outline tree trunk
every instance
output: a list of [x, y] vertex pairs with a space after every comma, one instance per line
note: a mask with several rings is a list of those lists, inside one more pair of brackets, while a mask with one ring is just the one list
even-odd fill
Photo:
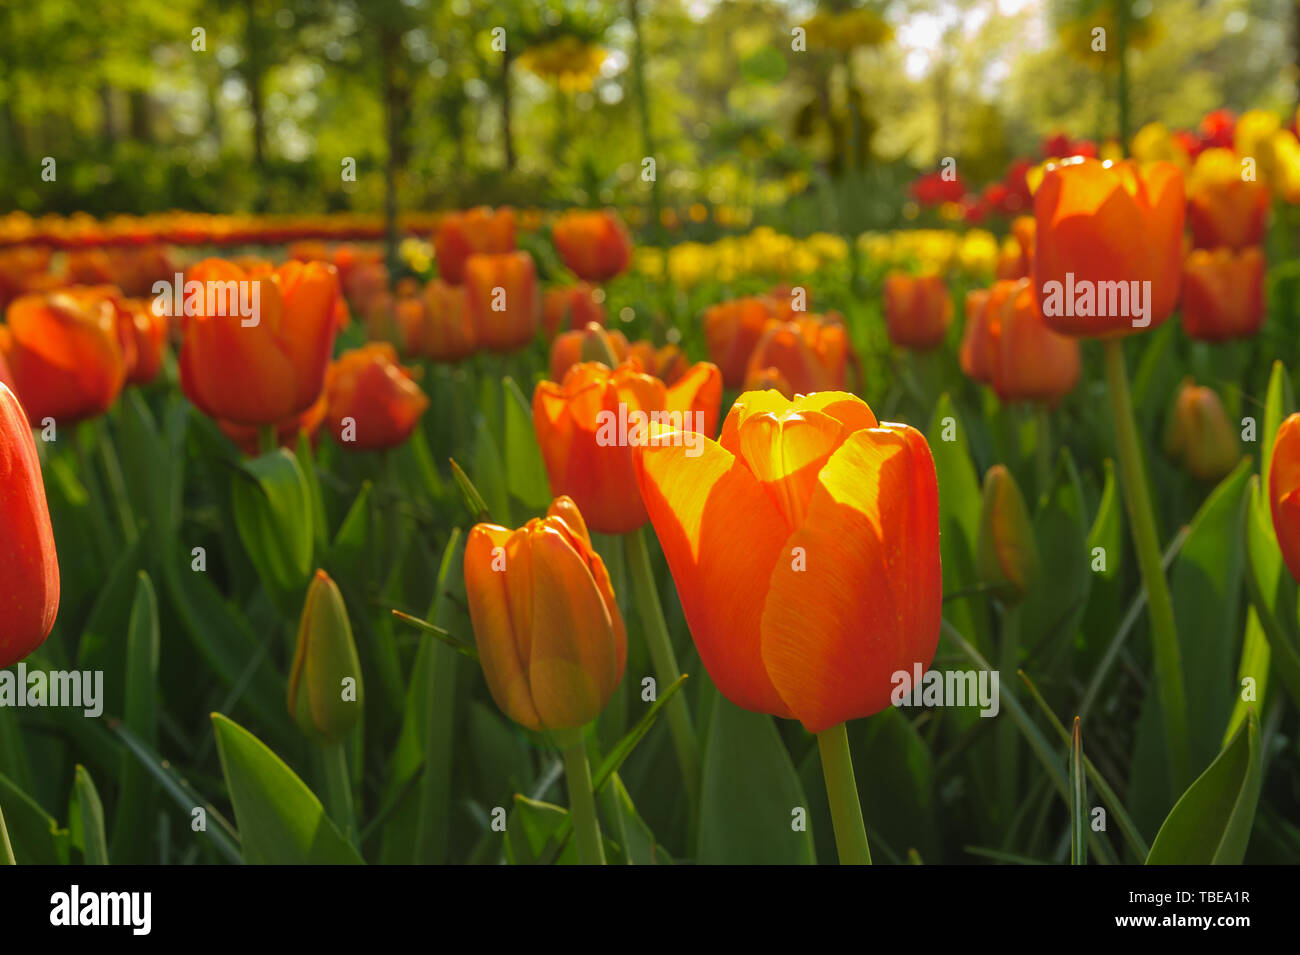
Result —
[[513, 171], [516, 161], [512, 130], [512, 109], [510, 75], [510, 69], [512, 57], [508, 48], [502, 52], [501, 73], [501, 118], [504, 154], [504, 167], [506, 171]]

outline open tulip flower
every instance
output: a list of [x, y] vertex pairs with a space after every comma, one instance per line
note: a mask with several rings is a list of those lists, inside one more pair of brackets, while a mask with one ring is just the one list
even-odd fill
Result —
[[361, 348], [345, 352], [331, 366], [327, 374], [325, 389], [328, 410], [326, 416], [332, 436], [344, 447], [361, 450], [383, 449], [400, 445], [408, 439], [430, 403], [412, 377], [411, 372], [398, 363], [395, 349], [388, 343], [372, 343]]
[[618, 534], [632, 532], [645, 524], [648, 516], [636, 487], [633, 454], [637, 444], [648, 440], [656, 412], [673, 426], [697, 433], [700, 442], [716, 430], [722, 387], [720, 371], [709, 363], [698, 363], [672, 388], [628, 362], [611, 370], [605, 363], [588, 361], [571, 367], [561, 383], [539, 382], [533, 397], [533, 423], [553, 494], [570, 496], [577, 503], [590, 527], [601, 533]]
[[85, 287], [19, 297], [7, 308], [7, 326], [0, 326], [0, 351], [4, 352], [15, 389], [35, 427], [48, 417], [62, 424], [70, 424], [105, 413], [116, 400], [126, 380], [127, 366], [123, 349], [124, 337], [134, 347], [134, 336], [120, 325], [116, 303], [104, 287]]
[[[334, 267], [321, 263], [288, 262], [268, 274], [251, 277], [237, 265], [210, 258], [187, 272], [187, 281], [237, 283], [244, 304], [258, 303], [257, 315], [243, 316], [238, 308], [220, 308], [221, 314], [206, 314], [208, 295], [197, 314], [183, 318], [184, 336], [180, 358], [181, 384], [187, 396], [204, 412], [214, 418], [247, 425], [274, 425], [311, 407], [322, 392], [336, 332], [335, 305], [340, 290]], [[254, 299], [252, 285], [258, 285]]]
[[0, 382], [0, 528], [0, 646], [0, 670], [24, 658], [45, 642], [54, 624], [60, 600], [60, 575], [51, 523], [38, 456], [27, 416], [13, 393]]

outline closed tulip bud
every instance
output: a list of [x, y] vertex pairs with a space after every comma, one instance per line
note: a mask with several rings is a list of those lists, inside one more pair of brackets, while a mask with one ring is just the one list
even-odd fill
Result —
[[552, 238], [566, 266], [580, 278], [592, 282], [603, 282], [627, 270], [631, 260], [631, 242], [623, 225], [611, 211], [571, 211], [561, 216], [555, 223], [552, 230]]
[[207, 314], [208, 296], [204, 296], [197, 314], [186, 318], [180, 364], [182, 389], [194, 404], [211, 417], [243, 425], [274, 425], [309, 408], [321, 395], [337, 329], [335, 307], [340, 288], [333, 265], [290, 261], [267, 274], [250, 274], [234, 264], [210, 258], [187, 273], [188, 281], [223, 283], [231, 293], [215, 300], [217, 314]]
[[327, 418], [330, 430], [336, 441], [347, 449], [370, 450], [394, 447], [404, 443], [414, 430], [429, 404], [429, 400], [412, 379], [412, 373], [398, 363], [395, 350], [388, 343], [372, 343], [342, 354], [331, 366], [326, 378]]
[[799, 720], [811, 733], [878, 712], [890, 704], [894, 673], [930, 665], [938, 642], [941, 602], [937, 477], [929, 448], [922, 434], [905, 425], [881, 424], [864, 401], [850, 394], [830, 391], [788, 400], [774, 392], [745, 392], [730, 410], [718, 441], [705, 440], [698, 455], [662, 436], [638, 451], [637, 474], [645, 504], [670, 568], [695, 645], [715, 685], [730, 701], [746, 709]]
[[1111, 337], [1152, 329], [1167, 319], [1178, 301], [1182, 276], [1184, 201], [1182, 172], [1165, 161], [1142, 166], [1130, 161], [1103, 161], [1077, 158], [1048, 165], [1034, 197], [1035, 221], [1034, 284], [1042, 315], [1054, 332], [1077, 337]]
[[648, 518], [636, 485], [633, 455], [635, 447], [648, 441], [654, 414], [665, 426], [680, 430], [682, 443], [698, 448], [705, 435], [715, 434], [723, 384], [717, 367], [707, 363], [698, 363], [672, 388], [628, 362], [613, 370], [600, 362], [585, 362], [571, 367], [561, 383], [539, 382], [533, 397], [533, 423], [554, 496], [566, 495], [576, 502], [590, 527], [601, 533], [626, 533], [642, 527]]
[[1001, 597], [1009, 602], [1019, 602], [1037, 580], [1040, 568], [1038, 547], [1028, 509], [1015, 479], [1004, 465], [996, 464], [986, 472], [983, 488], [983, 503], [977, 549], [977, 569], [981, 580], [995, 589]]
[[34, 427], [47, 417], [67, 425], [102, 414], [112, 406], [125, 383], [127, 371], [115, 303], [102, 288], [75, 288], [43, 294], [22, 296], [11, 303], [6, 314], [8, 331], [4, 348], [15, 388]]
[[457, 285], [463, 282], [468, 258], [475, 254], [499, 254], [513, 251], [515, 247], [515, 213], [507, 206], [494, 211], [489, 207], [478, 207], [464, 212], [447, 214], [439, 222], [434, 239], [435, 254], [440, 278], [450, 284]]
[[1077, 340], [1056, 333], [1047, 326], [1038, 310], [1037, 298], [1028, 278], [1017, 281], [1002, 305], [996, 329], [996, 342], [992, 356], [992, 385], [1002, 401], [1035, 401], [1054, 402], [1072, 391], [1079, 381], [1081, 369], [1080, 350]]
[[586, 283], [580, 283], [570, 287], [555, 287], [547, 289], [543, 297], [543, 324], [548, 338], [552, 338], [559, 332], [565, 330], [580, 330], [591, 322], [604, 327], [606, 323], [606, 315], [603, 303], [605, 292]]
[[0, 668], [8, 667], [29, 655], [45, 641], [54, 625], [60, 599], [60, 580], [55, 544], [38, 456], [26, 414], [13, 393], [0, 382], [0, 528], [0, 618]]
[[490, 255], [476, 254], [469, 257], [465, 269], [466, 305], [474, 327], [478, 346], [494, 352], [509, 352], [527, 345], [535, 335], [540, 317], [540, 299], [534, 263], [530, 255], [523, 251]]
[[289, 684], [288, 711], [304, 734], [331, 744], [344, 739], [361, 717], [363, 702], [362, 672], [346, 607], [338, 587], [325, 571], [318, 570], [309, 588], [301, 617]]
[[134, 346], [135, 360], [127, 379], [127, 384], [142, 385], [151, 383], [157, 376], [160, 370], [168, 332], [168, 320], [166, 316], [154, 312], [149, 301], [140, 299], [133, 299], [122, 302], [129, 315], [129, 327]]
[[1220, 398], [1212, 389], [1197, 385], [1188, 377], [1181, 385], [1165, 429], [1165, 450], [1170, 457], [1181, 462], [1195, 479], [1208, 482], [1218, 481], [1236, 466], [1241, 454], [1236, 433], [1228, 419]]
[[896, 346], [921, 350], [933, 349], [942, 343], [953, 312], [951, 299], [941, 276], [935, 275], [911, 276], [895, 272], [886, 278], [884, 286], [884, 307], [890, 339]]
[[1267, 486], [1274, 529], [1285, 563], [1293, 578], [1300, 582], [1300, 413], [1292, 413], [1279, 427], [1274, 445]]
[[531, 520], [517, 531], [490, 524], [477, 524], [470, 532], [465, 546], [464, 571], [468, 604], [483, 673], [492, 696], [504, 715], [533, 731], [579, 728], [600, 715], [623, 676], [626, 658], [626, 632], [606, 567], [591, 543], [584, 520], [573, 500], [562, 496], [552, 503], [545, 518]]
[[584, 361], [605, 361], [608, 365], [608, 355], [613, 355], [616, 365], [627, 358], [629, 345], [623, 333], [617, 330], [607, 330], [593, 323], [584, 329], [561, 332], [552, 341], [550, 349], [550, 381], [562, 382], [570, 368]]
[[1191, 338], [1206, 341], [1218, 341], [1253, 337], [1261, 329], [1266, 313], [1266, 264], [1262, 251], [1257, 247], [1250, 247], [1235, 253], [1227, 248], [1194, 251], [1187, 257], [1184, 267], [1184, 283], [1182, 299], [1183, 330]]
[[749, 369], [750, 358], [774, 315], [773, 304], [766, 298], [746, 297], [717, 304], [707, 309], [703, 319], [708, 355], [721, 371], [726, 388], [739, 388], [744, 386]]
[[1221, 148], [1206, 149], [1198, 156], [1187, 184], [1187, 219], [1195, 248], [1202, 249], [1225, 247], [1235, 250], [1257, 245], [1264, 239], [1271, 199], [1267, 185], [1258, 179], [1243, 180], [1241, 161], [1232, 150]]
[[453, 285], [441, 279], [434, 279], [426, 286], [423, 297], [425, 323], [422, 330], [421, 345], [423, 353], [433, 361], [457, 362], [473, 354], [477, 348], [475, 324], [468, 306], [466, 288], [462, 285]]

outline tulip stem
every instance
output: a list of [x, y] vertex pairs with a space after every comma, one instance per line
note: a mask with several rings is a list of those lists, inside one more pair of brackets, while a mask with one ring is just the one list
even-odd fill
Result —
[[1107, 378], [1114, 419], [1122, 486], [1142, 579], [1147, 595], [1157, 679], [1157, 689], [1169, 745], [1172, 780], [1175, 793], [1181, 793], [1190, 781], [1190, 752], [1183, 673], [1172, 600], [1162, 566], [1159, 541], [1138, 438], [1121, 339], [1111, 338], [1103, 341]]
[[276, 426], [273, 424], [259, 426], [258, 430], [259, 448], [259, 454], [265, 454], [270, 453], [276, 450], [278, 446], [278, 435]]
[[562, 748], [574, 838], [580, 865], [605, 865], [604, 848], [597, 816], [591, 775], [582, 730], [556, 731], [556, 736]]
[[346, 739], [335, 743], [322, 743], [319, 748], [326, 785], [326, 803], [330, 817], [348, 842], [356, 847], [358, 830], [346, 750]]
[[104, 514], [105, 508], [101, 487], [79, 434], [74, 434], [72, 442], [78, 465], [89, 500], [89, 511], [93, 535], [100, 553], [100, 558], [111, 563], [117, 551], [113, 544], [107, 521]]
[[[668, 687], [680, 677], [681, 671], [673, 649], [660, 603], [645, 539], [645, 532], [642, 528], [625, 535], [627, 562], [642, 625], [659, 686]], [[692, 816], [698, 807], [699, 784], [701, 761], [691, 715], [683, 694], [679, 693], [667, 703], [667, 716]]]
[[840, 865], [870, 865], [872, 860], [854, 772], [845, 723], [841, 723], [817, 734], [818, 745], [828, 797]]

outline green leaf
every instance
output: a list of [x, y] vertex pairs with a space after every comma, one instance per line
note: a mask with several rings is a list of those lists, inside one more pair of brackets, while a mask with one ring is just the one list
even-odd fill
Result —
[[305, 430], [299, 430], [296, 451], [296, 457], [308, 489], [313, 531], [313, 541], [315, 552], [323, 554], [327, 547], [328, 529], [323, 497], [315, 464], [315, 456], [311, 441]]
[[1045, 640], [1073, 638], [1085, 609], [1091, 584], [1090, 552], [1087, 546], [1086, 508], [1081, 485], [1069, 448], [1062, 448], [1049, 492], [1040, 498], [1034, 524], [1040, 559], [1040, 572], [1036, 585], [1030, 589], [1021, 607], [1021, 638], [1023, 646], [1037, 649]]
[[236, 479], [232, 488], [232, 501], [236, 527], [249, 557], [264, 583], [280, 595], [292, 594], [303, 586], [311, 572], [314, 538], [311, 489], [296, 457], [285, 449], [278, 450], [241, 463], [242, 477]]
[[1070, 796], [1069, 803], [1071, 843], [1071, 865], [1086, 865], [1089, 809], [1087, 798], [1087, 777], [1085, 769], [1081, 738], [1080, 719], [1076, 716], [1071, 737], [1069, 767], [1068, 775]]
[[361, 579], [364, 573], [368, 549], [368, 539], [371, 532], [371, 516], [370, 501], [373, 491], [373, 484], [367, 479], [362, 484], [334, 539], [326, 562], [335, 580]]
[[533, 425], [531, 407], [513, 378], [507, 377], [503, 379], [505, 430], [505, 464], [508, 488], [511, 494], [530, 510], [543, 511], [552, 500], [548, 478]]
[[1180, 646], [1188, 707], [1188, 724], [1195, 766], [1206, 766], [1215, 756], [1237, 694], [1231, 680], [1240, 609], [1239, 604], [1243, 570], [1242, 519], [1250, 473], [1250, 459], [1244, 459], [1209, 496], [1192, 522], [1191, 531], [1172, 568], [1170, 585]]
[[2, 810], [0, 810], [0, 865], [16, 865], [16, 861], [6, 827]]
[[253, 735], [223, 715], [214, 713], [212, 720], [222, 767], [239, 829], [244, 860], [250, 864], [362, 864], [363, 860], [339, 832], [326, 814], [320, 801], [303, 782], [281, 759]]
[[1087, 549], [1091, 568], [1092, 556], [1097, 548], [1102, 548], [1105, 560], [1105, 569], [1097, 572], [1103, 579], [1110, 580], [1116, 576], [1120, 568], [1123, 554], [1123, 538], [1122, 507], [1119, 498], [1112, 459], [1106, 459], [1104, 463], [1105, 476], [1103, 490], [1087, 541]]
[[[928, 748], [910, 719], [894, 706], [871, 717], [849, 723], [849, 737], [860, 798], [866, 824], [873, 837], [872, 848], [887, 844], [895, 856], [903, 859], [909, 849], [916, 849], [924, 859], [939, 856], [939, 827], [936, 810], [933, 762]], [[888, 772], [873, 771], [868, 767], [890, 767]], [[817, 757], [818, 779], [822, 770]]]
[[[505, 851], [508, 862], [513, 865], [538, 865], [543, 850], [565, 822], [569, 813], [563, 807], [515, 794], [513, 807], [508, 818]], [[561, 854], [557, 862], [561, 864], [573, 864], [576, 860], [576, 847], [571, 843]]]
[[29, 796], [23, 792], [4, 774], [0, 774], [0, 811], [4, 814], [14, 857], [19, 864], [49, 865], [65, 865], [69, 862], [70, 836], [68, 830], [59, 828], [56, 821]]
[[[1245, 720], [1252, 706], [1258, 706], [1264, 700], [1268, 688], [1270, 656], [1270, 647], [1255, 608], [1252, 604], [1248, 610], [1236, 685], [1238, 689], [1234, 705], [1223, 740], [1223, 746], [1227, 745]], [[1249, 701], [1243, 699], [1247, 680], [1251, 680], [1252, 694]]]
[[[126, 547], [107, 576], [91, 610], [78, 651], [78, 664], [81, 669], [102, 671], [109, 675], [123, 672], [126, 661], [126, 641], [122, 638], [128, 633], [128, 622], [136, 589], [140, 563], [140, 542]], [[123, 712], [124, 701], [122, 680], [108, 679], [105, 683], [104, 710], [114, 714]]]
[[102, 803], [90, 775], [83, 766], [77, 765], [75, 769], [74, 798], [71, 803], [69, 828], [71, 844], [81, 851], [86, 865], [108, 865], [108, 852], [104, 829], [104, 813]]
[[802, 786], [770, 716], [748, 712], [720, 698], [713, 711], [703, 761], [697, 860], [703, 864], [812, 864], [816, 862], [811, 830], [795, 831], [793, 810], [809, 807]]
[[480, 522], [494, 521], [489, 507], [483, 496], [473, 482], [461, 467], [454, 459], [450, 459], [450, 465], [454, 480], [465, 504], [473, 520]]
[[1252, 710], [1245, 724], [1210, 766], [1188, 789], [1177, 802], [1156, 837], [1146, 864], [1212, 864], [1237, 865], [1243, 861], [1249, 840], [1262, 780], [1262, 759], [1257, 718]]
[[477, 487], [495, 521], [505, 526], [511, 526], [511, 514], [505, 465], [501, 451], [494, 436], [502, 432], [490, 429], [486, 417], [480, 414], [475, 416], [476, 429], [473, 473]]
[[[1283, 422], [1295, 409], [1295, 402], [1287, 370], [1281, 361], [1274, 361], [1266, 395], [1263, 424], [1260, 472], [1266, 485], [1270, 474], [1273, 450], [1278, 430]], [[1271, 513], [1268, 524], [1271, 528]]]
[[[124, 722], [129, 729], [148, 745], [157, 747], [158, 708], [157, 703], [160, 642], [157, 602], [152, 584], [147, 574], [140, 571], [127, 631]], [[150, 829], [154, 821], [154, 783], [141, 765], [127, 752], [122, 757], [117, 805], [112, 834], [113, 858], [120, 863], [142, 864], [148, 860]]]

